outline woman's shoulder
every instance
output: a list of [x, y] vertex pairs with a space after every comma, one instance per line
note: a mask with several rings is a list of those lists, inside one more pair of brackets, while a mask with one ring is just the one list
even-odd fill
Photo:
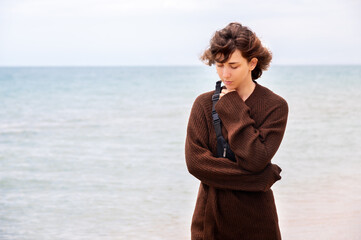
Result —
[[201, 105], [205, 107], [209, 105], [212, 105], [212, 95], [214, 94], [214, 90], [210, 91], [209, 91], [199, 94], [196, 98], [194, 102], [194, 104]]
[[276, 105], [288, 108], [288, 104], [286, 100], [281, 96], [276, 93], [267, 87], [260, 84], [258, 84], [258, 89], [259, 91], [257, 99], [260, 101], [264, 102], [267, 105], [271, 105], [275, 106]]
[[[282, 97], [276, 93], [265, 86], [261, 85], [262, 84], [257, 83], [257, 89], [251, 101], [247, 101], [247, 104], [254, 105], [258, 105], [262, 103], [261, 105], [264, 105], [281, 106], [288, 109], [288, 105], [286, 100]], [[213, 96], [215, 90], [212, 90], [199, 94], [194, 101], [193, 106], [196, 107], [200, 107], [208, 110], [212, 108], [212, 94]]]

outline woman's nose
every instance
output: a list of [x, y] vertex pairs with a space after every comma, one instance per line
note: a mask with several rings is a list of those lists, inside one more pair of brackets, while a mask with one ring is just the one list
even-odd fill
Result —
[[231, 77], [230, 76], [230, 72], [228, 68], [226, 67], [223, 68], [222, 76], [225, 78]]

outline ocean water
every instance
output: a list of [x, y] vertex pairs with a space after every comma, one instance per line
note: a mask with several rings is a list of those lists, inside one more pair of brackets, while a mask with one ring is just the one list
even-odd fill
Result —
[[[190, 224], [199, 185], [199, 181], [188, 173], [184, 158], [184, 144], [189, 113], [194, 99], [203, 92], [212, 90], [218, 78], [213, 67], [180, 67], [0, 67], [0, 239], [190, 239]], [[257, 81], [286, 99], [289, 105], [289, 119], [283, 142], [273, 161], [282, 168], [282, 180], [277, 182], [273, 187], [283, 239], [361, 239], [360, 225], [361, 221], [361, 125], [361, 66], [273, 66]]]

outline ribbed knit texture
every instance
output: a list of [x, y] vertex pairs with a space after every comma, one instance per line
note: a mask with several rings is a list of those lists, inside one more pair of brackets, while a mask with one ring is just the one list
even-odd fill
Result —
[[217, 157], [216, 136], [211, 115], [213, 90], [198, 96], [193, 105], [188, 124], [185, 151], [186, 162], [189, 172], [201, 181], [191, 227], [192, 240], [237, 240], [245, 240], [249, 239], [256, 240], [272, 240], [281, 239], [276, 208], [271, 186], [280, 179], [281, 168], [270, 161], [280, 146], [286, 126], [288, 114], [288, 105], [284, 99], [256, 82], [256, 86], [253, 92], [244, 102], [237, 92], [229, 92], [221, 98], [216, 105], [216, 110], [222, 121], [222, 129], [223, 135], [230, 145], [231, 150], [235, 153], [237, 162], [233, 162], [229, 159]]

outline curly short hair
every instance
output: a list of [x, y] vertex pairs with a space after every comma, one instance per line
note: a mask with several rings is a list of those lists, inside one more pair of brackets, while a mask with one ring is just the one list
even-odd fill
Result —
[[261, 42], [254, 32], [247, 27], [240, 24], [236, 22], [232, 22], [222, 29], [218, 31], [216, 31], [211, 40], [209, 48], [205, 50], [203, 54], [200, 58], [203, 62], [210, 66], [218, 62], [223, 63], [227, 61], [232, 53], [237, 49], [241, 52], [242, 56], [248, 60], [248, 63], [253, 58], [257, 58], [258, 60], [257, 64], [251, 75], [253, 80], [258, 79], [262, 75], [262, 71], [267, 70], [269, 66], [272, 59], [272, 54], [270, 50], [263, 46]]

